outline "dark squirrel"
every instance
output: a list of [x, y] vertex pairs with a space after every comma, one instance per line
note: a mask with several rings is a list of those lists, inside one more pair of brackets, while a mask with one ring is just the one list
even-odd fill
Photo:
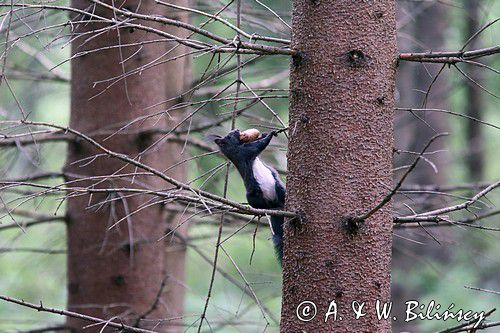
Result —
[[[224, 137], [217, 137], [213, 140], [219, 147], [221, 151], [236, 167], [243, 179], [246, 189], [246, 197], [248, 202], [251, 207], [261, 209], [283, 209], [285, 201], [285, 187], [275, 169], [262, 162], [258, 157], [261, 152], [267, 147], [273, 137], [278, 133], [274, 131], [268, 134], [262, 133], [261, 137], [251, 142], [242, 142], [240, 139], [240, 130], [233, 130]], [[272, 237], [274, 245], [280, 263], [281, 265], [283, 254], [283, 226], [284, 218], [277, 216], [271, 216]]]

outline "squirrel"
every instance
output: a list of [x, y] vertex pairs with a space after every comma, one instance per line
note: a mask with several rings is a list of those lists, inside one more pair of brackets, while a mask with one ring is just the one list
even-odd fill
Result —
[[[264, 133], [258, 138], [250, 142], [246, 142], [242, 138], [239, 130], [233, 130], [224, 137], [216, 136], [213, 139], [224, 155], [235, 165], [243, 180], [246, 190], [246, 197], [248, 202], [251, 207], [261, 209], [283, 209], [285, 202], [285, 187], [278, 174], [275, 169], [261, 161], [258, 156], [269, 144], [273, 136], [277, 136], [277, 132]], [[280, 265], [282, 264], [283, 250], [283, 226], [284, 218], [277, 216], [271, 216], [272, 237], [275, 249]]]

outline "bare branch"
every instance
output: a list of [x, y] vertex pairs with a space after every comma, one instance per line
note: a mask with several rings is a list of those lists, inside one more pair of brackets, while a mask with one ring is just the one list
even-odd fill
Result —
[[430, 139], [426, 145], [417, 157], [403, 175], [395, 186], [388, 195], [384, 197], [382, 201], [372, 209], [366, 213], [362, 215], [353, 218], [353, 222], [363, 221], [371, 216], [387, 204], [397, 192], [407, 177], [414, 169], [425, 152], [434, 141], [439, 138], [447, 135], [447, 133], [443, 133], [434, 136]]
[[495, 54], [500, 53], [500, 44], [492, 47], [469, 51], [436, 52], [414, 53], [403, 53], [399, 55], [398, 59], [403, 61], [424, 62], [440, 63], [451, 64], [455, 64], [466, 60], [470, 60]]
[[40, 312], [47, 312], [56, 314], [68, 317], [76, 318], [90, 322], [103, 325], [122, 330], [125, 332], [146, 333], [156, 333], [156, 332], [144, 329], [137, 328], [112, 321], [104, 319], [89, 316], [81, 314], [74, 312], [64, 310], [52, 308], [45, 308], [40, 301], [40, 305], [29, 303], [22, 300], [0, 295], [0, 299], [5, 301], [11, 303], [17, 304], [21, 306], [33, 309]]

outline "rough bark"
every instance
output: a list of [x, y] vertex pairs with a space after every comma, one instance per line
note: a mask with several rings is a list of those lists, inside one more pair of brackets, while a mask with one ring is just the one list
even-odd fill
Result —
[[[480, 123], [473, 121], [466, 122], [466, 140], [468, 144], [468, 149], [469, 153], [466, 159], [466, 163], [469, 175], [471, 181], [479, 181], [483, 178], [484, 170], [484, 154], [482, 134], [482, 127]], [[469, 82], [465, 85], [466, 93], [466, 114], [477, 119], [482, 119], [482, 110], [484, 106], [482, 99], [482, 89], [476, 84], [483, 85], [482, 68], [471, 64], [466, 66], [469, 77], [477, 83]], [[465, 0], [465, 19], [466, 25], [464, 40], [468, 39], [481, 28], [480, 21], [480, 1], [476, 0]], [[481, 34], [469, 43], [469, 49], [479, 48], [481, 44], [480, 40]]]
[[[173, 318], [181, 315], [183, 308], [184, 248], [171, 243], [171, 239], [163, 243], [157, 241], [168, 227], [164, 220], [176, 225], [176, 216], [165, 216], [161, 205], [155, 205], [135, 213], [136, 209], [154, 198], [145, 196], [129, 196], [115, 192], [107, 198], [114, 199], [105, 205], [87, 208], [106, 198], [102, 195], [71, 197], [68, 201], [68, 306], [70, 310], [106, 319], [117, 316], [127, 324], [135, 324], [138, 318], [147, 313], [146, 318]], [[116, 128], [139, 117], [166, 109], [170, 104], [147, 108], [180, 94], [186, 81], [188, 63], [184, 58], [134, 74], [107, 88], [110, 82], [94, 85], [95, 81], [105, 80], [150, 63], [160, 57], [169, 58], [186, 51], [180, 46], [166, 55], [176, 44], [162, 42], [139, 46], [105, 49], [72, 60], [71, 109], [70, 126], [92, 137], [111, 150], [135, 157], [159, 137], [136, 134], [120, 135], [104, 140], [105, 136], [97, 135], [99, 130]], [[65, 171], [84, 176], [99, 176], [140, 171], [116, 159], [99, 156], [94, 160], [88, 158], [101, 152], [82, 141], [71, 145]], [[101, 33], [92, 33], [72, 42], [72, 53], [157, 39], [157, 36], [140, 31], [114, 29]], [[161, 143], [141, 157], [140, 161], [162, 171], [180, 159], [181, 146]], [[96, 182], [95, 188], [128, 187], [170, 188], [168, 184], [153, 176], [138, 176], [134, 178], [97, 180], [78, 182], [82, 186], [90, 186]], [[152, 0], [121, 2], [106, 1], [129, 10], [166, 15]], [[180, 112], [170, 114], [174, 119], [167, 117], [149, 119], [128, 128], [134, 130], [153, 127], [170, 128], [180, 116]], [[67, 324], [77, 332], [100, 332], [101, 325], [82, 330], [87, 323], [69, 318]], [[104, 27], [93, 23], [75, 26], [76, 34]], [[170, 327], [172, 320], [154, 327], [159, 331], [180, 331], [179, 327]], [[179, 167], [168, 173], [178, 179], [186, 177], [184, 167]], [[95, 14], [111, 17], [113, 13], [96, 5]], [[81, 9], [88, 8], [90, 2], [74, 0], [72, 5]], [[156, 322], [141, 321], [140, 327], [151, 328]], [[115, 227], [108, 228], [129, 213], [134, 213]], [[176, 231], [183, 236], [187, 230], [183, 227]], [[156, 300], [164, 280], [161, 298]]]
[[[361, 224], [357, 233], [347, 230], [346, 221], [375, 207], [387, 194], [392, 185], [393, 114], [396, 41], [394, 1], [322, 1], [296, 0], [293, 7], [293, 48], [301, 51], [301, 55], [293, 59], [291, 74], [290, 136], [288, 160], [287, 193], [287, 209], [299, 212], [303, 217], [302, 225], [296, 228], [292, 222], [286, 225], [281, 332], [383, 332], [390, 331], [390, 320], [376, 320], [375, 301], [390, 301], [390, 272], [392, 235], [391, 206], [387, 205]], [[300, 321], [296, 316], [297, 306], [304, 301], [313, 301], [317, 308], [317, 316], [309, 322]], [[355, 320], [351, 305], [353, 301], [366, 302], [364, 308], [365, 316]], [[338, 305], [337, 322], [331, 315], [325, 323], [325, 315], [332, 300]]]

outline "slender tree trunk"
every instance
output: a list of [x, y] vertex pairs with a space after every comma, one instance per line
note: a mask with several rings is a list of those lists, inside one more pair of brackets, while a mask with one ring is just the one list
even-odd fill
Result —
[[[442, 109], [449, 110], [448, 98], [449, 88], [447, 70], [440, 72], [442, 65], [422, 64], [412, 64], [414, 69], [414, 77], [412, 81], [412, 89], [406, 93], [413, 93], [414, 103], [409, 105], [417, 108]], [[446, 33], [448, 25], [448, 13], [449, 5], [436, 2], [424, 10], [415, 18], [413, 35], [419, 45], [414, 45], [413, 50], [421, 48], [422, 52], [446, 49]], [[417, 113], [420, 119], [410, 114], [412, 127], [412, 141], [408, 149], [419, 153], [432, 137], [438, 133], [449, 132], [448, 115], [434, 112]], [[440, 140], [433, 145], [433, 150], [444, 150], [431, 159], [437, 168], [438, 173], [427, 163], [422, 163], [417, 167], [409, 178], [409, 181], [419, 184], [443, 184], [447, 182], [449, 158], [446, 152], [447, 148], [446, 140]], [[429, 202], [429, 207], [435, 207], [436, 202]], [[431, 89], [428, 96], [424, 95], [432, 84]], [[408, 155], [408, 160], [412, 161], [414, 156]], [[435, 76], [439, 73], [439, 78], [434, 82]]]
[[[404, 2], [400, 21], [410, 21], [400, 32], [398, 44], [399, 52], [426, 52], [446, 49], [446, 34], [448, 26], [448, 14], [449, 4], [434, 2]], [[449, 109], [448, 99], [449, 87], [447, 69], [440, 73], [439, 80], [432, 81], [442, 66], [441, 64], [427, 64], [403, 62], [398, 70], [397, 84], [400, 94], [400, 106], [419, 108], [424, 106], [425, 93], [433, 81], [432, 88], [426, 100], [425, 108]], [[420, 152], [433, 136], [449, 130], [448, 115], [434, 112], [418, 112], [419, 120], [414, 114], [402, 113], [396, 120], [396, 148]], [[445, 264], [450, 252], [432, 240], [425, 246], [407, 241], [422, 233], [422, 239], [430, 239], [424, 231], [399, 229], [393, 240], [393, 266], [396, 270], [408, 272], [415, 268], [414, 262], [408, 259], [409, 254], [420, 257], [431, 257]], [[408, 178], [409, 183], [443, 185], [447, 183], [449, 163], [446, 140], [439, 140], [432, 145], [432, 150], [442, 150], [437, 154], [428, 156], [438, 171], [437, 173], [429, 163], [424, 162], [419, 164]], [[418, 296], [418, 292], [414, 290], [404, 281], [394, 280], [392, 286], [393, 314], [398, 318], [404, 318], [406, 309], [404, 303]], [[432, 210], [443, 204], [446, 197], [438, 196], [431, 196], [417, 202], [414, 197], [399, 196], [399, 205], [406, 203], [412, 207], [421, 207], [421, 209]], [[402, 319], [392, 323], [394, 331], [418, 331], [418, 322], [414, 321], [406, 323]], [[416, 155], [403, 153], [395, 156], [395, 166], [410, 165]], [[438, 239], [450, 239], [450, 233], [443, 229], [436, 228], [430, 232]], [[407, 170], [405, 169], [396, 174], [396, 179]]]
[[[483, 179], [484, 169], [484, 155], [482, 133], [482, 125], [474, 121], [468, 121], [466, 124], [466, 139], [469, 146], [468, 148], [469, 154], [466, 161], [470, 179], [475, 182]], [[483, 85], [482, 69], [480, 67], [470, 64], [466, 66], [469, 77], [477, 83], [467, 81], [465, 85], [466, 93], [466, 112], [468, 116], [478, 119], [482, 118], [483, 101], [482, 100], [482, 91], [476, 84]], [[465, 33], [465, 41], [480, 29], [480, 1], [476, 0], [466, 0], [465, 3], [466, 28]], [[480, 41], [481, 35], [472, 40], [468, 47], [472, 49], [480, 48], [481, 43]]]
[[[174, 318], [181, 315], [183, 308], [184, 248], [167, 242], [158, 242], [168, 227], [165, 221], [176, 224], [176, 216], [165, 216], [160, 204], [136, 211], [156, 198], [142, 195], [132, 196], [128, 193], [112, 193], [108, 195], [72, 196], [68, 201], [68, 309], [105, 319], [117, 317], [125, 323], [147, 328], [152, 328], [157, 322], [140, 320], [146, 318]], [[155, 127], [170, 128], [181, 114], [171, 113], [167, 116], [149, 118], [131, 126], [109, 139], [98, 131], [116, 129], [133, 120], [165, 109], [171, 104], [162, 102], [180, 94], [187, 76], [185, 58], [147, 69], [114, 82], [94, 83], [112, 78], [155, 61], [173, 57], [186, 51], [172, 43], [152, 43], [143, 45], [106, 48], [110, 46], [125, 45], [159, 38], [141, 31], [112, 29], [104, 32], [88, 34], [72, 41], [72, 53], [94, 50], [98, 51], [74, 58], [72, 62], [71, 109], [70, 126], [92, 137], [109, 149], [135, 158], [159, 137], [137, 134], [139, 129]], [[66, 169], [69, 180], [85, 177], [142, 172], [116, 159], [100, 156], [100, 151], [82, 141], [70, 145]], [[169, 188], [168, 184], [152, 176], [130, 177], [79, 181], [77, 185], [97, 188]], [[180, 147], [174, 144], [162, 142], [140, 156], [140, 161], [159, 170], [165, 169], [180, 159]], [[152, 0], [133, 0], [124, 2], [106, 2], [129, 10], [166, 15]], [[99, 332], [102, 327], [96, 326], [83, 330], [86, 323], [71, 318], [66, 322], [77, 332]], [[75, 25], [75, 35], [105, 27], [94, 23]], [[182, 331], [178, 328], [170, 328], [171, 320], [154, 327], [158, 331]], [[185, 170], [181, 166], [168, 174], [178, 179], [185, 178]], [[97, 5], [93, 13], [111, 18], [113, 13]], [[90, 5], [87, 1], [73, 0], [73, 6], [84, 10]], [[186, 232], [185, 227], [176, 231], [183, 236]], [[99, 202], [108, 199], [104, 205]]]
[[[299, 227], [290, 222], [286, 225], [281, 332], [297, 332], [303, 330], [313, 332], [390, 332], [391, 320], [376, 320], [375, 301], [388, 302], [390, 298], [390, 275], [392, 232], [391, 206], [386, 205], [356, 228], [354, 223], [349, 223], [351, 217], [365, 213], [382, 201], [392, 187], [392, 170], [394, 83], [396, 60], [395, 1], [324, 1], [296, 0], [293, 9], [293, 48], [302, 53], [293, 59], [291, 75], [290, 138], [289, 146], [287, 186], [287, 209], [299, 212], [304, 217]], [[297, 310], [302, 317], [308, 318], [308, 309], [296, 309], [304, 301], [314, 302], [317, 308], [317, 316], [311, 321], [301, 321], [297, 316]], [[366, 302], [363, 309], [365, 316], [355, 320], [351, 306], [353, 301]], [[337, 303], [337, 321], [332, 314], [324, 321], [328, 309], [333, 310], [332, 301]]]

